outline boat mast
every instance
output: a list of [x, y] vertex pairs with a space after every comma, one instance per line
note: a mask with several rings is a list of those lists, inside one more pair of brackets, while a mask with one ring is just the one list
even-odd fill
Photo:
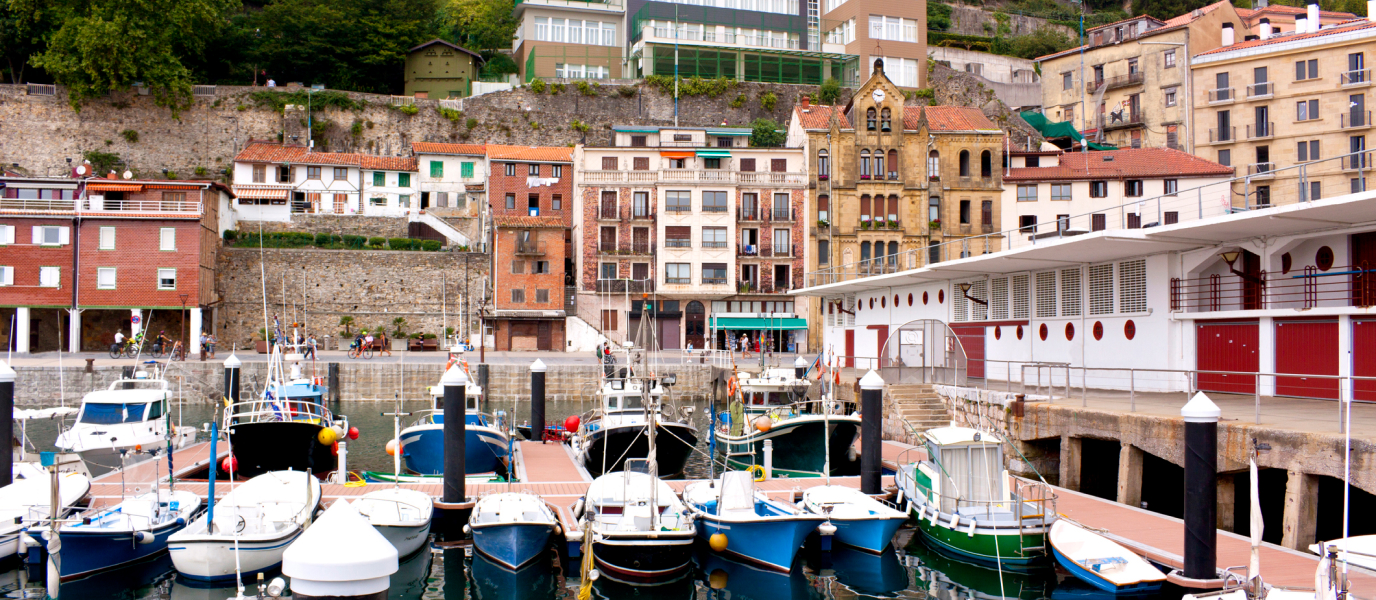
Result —
[[[640, 384], [640, 391], [646, 416], [648, 440], [648, 459], [647, 464], [650, 488], [651, 531], [658, 531], [659, 525], [657, 494], [658, 481], [657, 476], [656, 423], [660, 408], [658, 403], [650, 392], [651, 380], [645, 377], [650, 373], [649, 366], [648, 348], [657, 347], [653, 328], [648, 327], [649, 318], [641, 318], [637, 339], [651, 341], [640, 350], [639, 356], [640, 368], [636, 371]], [[650, 308], [647, 294], [642, 298], [645, 302], [642, 313], [648, 315]]]

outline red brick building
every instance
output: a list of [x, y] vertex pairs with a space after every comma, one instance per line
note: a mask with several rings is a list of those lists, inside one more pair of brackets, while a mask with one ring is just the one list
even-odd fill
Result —
[[142, 181], [102, 178], [93, 179], [0, 177], [3, 193], [0, 208], [0, 341], [15, 352], [103, 350], [109, 346], [117, 329], [127, 335], [144, 328], [189, 340], [198, 334], [202, 326], [202, 310], [214, 305], [214, 266], [219, 246], [218, 219], [222, 203], [227, 205], [233, 194], [225, 184], [203, 181]]
[[494, 239], [493, 248], [493, 302], [483, 310], [496, 350], [564, 350], [566, 346], [565, 318], [568, 310], [565, 301], [572, 296], [565, 288], [571, 284], [572, 263], [570, 228], [573, 206], [573, 148], [488, 145], [488, 201], [491, 209]]

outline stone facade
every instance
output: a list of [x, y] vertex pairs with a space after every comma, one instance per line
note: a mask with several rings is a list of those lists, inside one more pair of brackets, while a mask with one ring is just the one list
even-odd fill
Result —
[[348, 235], [392, 237], [408, 237], [408, 220], [404, 217], [388, 217], [353, 215], [323, 215], [293, 214], [291, 222], [261, 221], [241, 221], [235, 226], [238, 230], [248, 233], [257, 233], [260, 229], [265, 232], [292, 232], [325, 233], [337, 235]]
[[[946, 32], [961, 35], [989, 36], [997, 30], [998, 22], [993, 13], [977, 7], [952, 4], [951, 25]], [[1073, 38], [1078, 36], [1078, 31], [1066, 26], [1051, 24], [1046, 19], [1018, 14], [1008, 14], [1010, 34], [1015, 36], [1030, 34], [1040, 29], [1047, 28], [1058, 31]]]
[[[406, 318], [406, 332], [432, 333], [442, 337], [444, 324], [455, 329], [458, 336], [477, 335], [477, 310], [485, 294], [490, 260], [487, 255], [474, 253], [289, 249], [263, 250], [265, 275], [260, 279], [259, 249], [227, 248], [219, 254], [217, 292], [221, 302], [216, 309], [217, 334], [222, 351], [250, 347], [263, 325], [263, 288], [266, 281], [268, 314], [279, 314], [283, 323], [306, 321], [310, 332], [336, 338], [343, 329], [338, 323], [342, 316], [353, 316], [352, 332], [362, 328], [374, 330], [384, 325], [390, 333], [394, 317]], [[462, 322], [461, 315], [468, 316], [468, 324]]]

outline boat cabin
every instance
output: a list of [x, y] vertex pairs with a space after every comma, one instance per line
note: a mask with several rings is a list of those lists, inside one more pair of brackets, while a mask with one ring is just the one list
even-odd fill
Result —
[[920, 464], [916, 476], [920, 484], [927, 479], [925, 486], [940, 495], [940, 508], [943, 513], [950, 513], [959, 508], [960, 515], [977, 513], [982, 514], [999, 507], [991, 504], [1009, 500], [1006, 492], [1002, 442], [992, 433], [964, 427], [943, 427], [925, 431], [925, 444], [931, 465]]
[[92, 392], [85, 397], [76, 420], [78, 424], [97, 425], [109, 425], [152, 421], [162, 418], [168, 410], [168, 402], [165, 390], [138, 390], [118, 389], [113, 386], [110, 390], [103, 390]]

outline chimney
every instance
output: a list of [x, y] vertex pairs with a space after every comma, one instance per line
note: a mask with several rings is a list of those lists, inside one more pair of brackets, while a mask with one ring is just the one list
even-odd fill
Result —
[[[806, 109], [810, 107], [810, 96], [806, 95], [803, 95], [801, 101], [801, 106]], [[1376, 0], [1372, 0], [1372, 1], [1376, 1]]]
[[1308, 26], [1310, 32], [1316, 32], [1320, 30], [1321, 24], [1319, 15], [1320, 15], [1319, 0], [1309, 0], [1307, 8], [1308, 18]]
[[1256, 11], [1267, 7], [1269, 4], [1268, 0], [1254, 0], [1253, 7]]
[[1222, 23], [1221, 42], [1221, 47], [1227, 47], [1233, 45], [1235, 41], [1234, 25], [1231, 23]]
[[1308, 31], [1308, 21], [1306, 15], [1297, 15], [1295, 23], [1295, 33], [1298, 34], [1304, 33]]
[[[1272, 28], [1268, 18], [1262, 18], [1260, 21], [1260, 39], [1265, 40], [1269, 39], [1272, 35]], [[1371, 1], [1376, 1], [1376, 0], [1368, 0]]]
[[1376, 21], [1376, 0], [1368, 0], [1367, 3], [1368, 21]]

